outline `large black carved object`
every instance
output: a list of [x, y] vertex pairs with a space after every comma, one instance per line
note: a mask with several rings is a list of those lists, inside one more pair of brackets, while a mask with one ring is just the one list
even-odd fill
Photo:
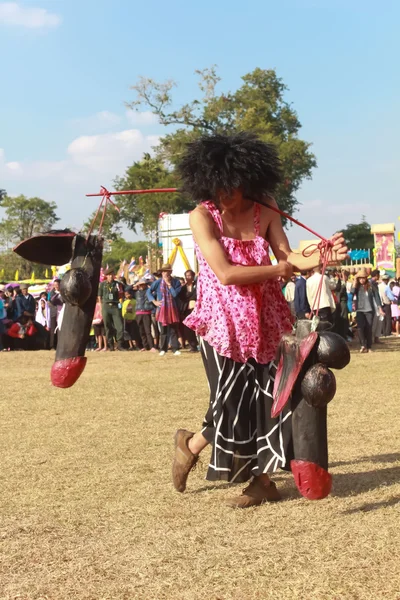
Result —
[[334, 397], [336, 390], [336, 379], [330, 368], [339, 369], [343, 368], [350, 362], [350, 353], [346, 342], [338, 335], [327, 330], [331, 325], [320, 321], [316, 332], [311, 332], [312, 320], [298, 321], [296, 335], [289, 340], [287, 335], [281, 340], [277, 374], [274, 387], [274, 401], [271, 416], [276, 417], [290, 399], [292, 410], [292, 432], [294, 457], [290, 465], [296, 484], [301, 494], [308, 499], [313, 500], [325, 498], [331, 491], [332, 477], [328, 471], [327, 405]]
[[64, 388], [71, 387], [77, 380], [85, 368], [86, 362], [85, 352], [90, 333], [95, 307], [100, 274], [103, 246], [103, 237], [91, 235], [87, 238], [81, 235], [65, 231], [57, 232], [53, 231], [36, 236], [19, 244], [14, 250], [19, 255], [31, 261], [46, 264], [63, 265], [71, 260], [71, 268], [61, 282], [60, 289], [64, 302], [63, 312], [58, 334], [56, 357], [51, 372], [51, 381], [54, 386]]

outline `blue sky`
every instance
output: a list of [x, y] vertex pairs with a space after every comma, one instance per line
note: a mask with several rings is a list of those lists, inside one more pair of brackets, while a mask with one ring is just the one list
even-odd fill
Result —
[[[398, 107], [400, 92], [400, 36], [400, 2], [387, 0], [380, 4], [367, 0], [255, 0], [149, 1], [123, 0], [27, 0], [23, 2], [0, 2], [0, 185], [13, 195], [21, 193], [56, 201], [62, 226], [79, 226], [95, 207], [95, 199], [85, 199], [86, 192], [95, 192], [102, 184], [107, 186], [162, 135], [165, 130], [147, 114], [128, 115], [123, 102], [134, 98], [129, 88], [141, 74], [159, 80], [173, 78], [179, 84], [173, 97], [177, 106], [198, 94], [193, 70], [218, 64], [222, 90], [233, 90], [240, 85], [240, 77], [255, 68], [275, 68], [289, 88], [287, 98], [295, 108], [303, 125], [301, 136], [312, 143], [318, 162], [312, 181], [305, 182], [297, 198], [303, 203], [296, 216], [326, 236], [350, 222], [359, 222], [363, 213], [371, 223], [397, 222], [400, 211], [399, 195], [400, 137]], [[294, 226], [288, 232], [293, 246], [309, 236]]]

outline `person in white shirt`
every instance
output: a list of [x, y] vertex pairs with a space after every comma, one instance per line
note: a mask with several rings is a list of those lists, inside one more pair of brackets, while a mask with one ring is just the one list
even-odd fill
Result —
[[291, 279], [287, 284], [285, 288], [285, 292], [284, 295], [293, 316], [295, 316], [295, 308], [294, 304], [295, 294], [295, 286], [296, 276], [292, 275]]
[[314, 311], [319, 310], [319, 316], [322, 321], [328, 321], [332, 322], [332, 316], [336, 308], [335, 302], [331, 291], [329, 278], [324, 274], [322, 285], [321, 294], [317, 306], [317, 295], [322, 276], [320, 272], [320, 267], [314, 269], [314, 273], [307, 281], [307, 298], [310, 306]]

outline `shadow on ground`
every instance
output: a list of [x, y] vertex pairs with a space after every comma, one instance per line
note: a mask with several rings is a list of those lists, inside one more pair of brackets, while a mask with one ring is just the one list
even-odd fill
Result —
[[362, 457], [354, 460], [344, 461], [339, 461], [333, 462], [329, 464], [330, 468], [351, 464], [358, 464], [366, 462], [387, 463], [397, 462], [400, 461], [400, 453], [389, 453], [387, 454], [381, 454], [369, 456]]
[[332, 495], [338, 497], [346, 497], [355, 496], [385, 486], [390, 486], [400, 481], [400, 467], [391, 467], [382, 469], [361, 472], [349, 473], [338, 473], [333, 476], [333, 488]]
[[342, 514], [348, 514], [346, 515], [355, 514], [361, 512], [369, 512], [377, 510], [394, 506], [400, 506], [400, 496], [397, 496], [389, 500], [382, 500], [381, 502], [367, 503], [363, 504], [358, 507], [353, 508], [343, 511]]

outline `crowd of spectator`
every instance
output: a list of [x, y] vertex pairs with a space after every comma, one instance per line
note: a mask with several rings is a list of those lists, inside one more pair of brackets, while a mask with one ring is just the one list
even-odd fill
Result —
[[[177, 357], [185, 347], [191, 352], [198, 352], [198, 341], [195, 333], [184, 325], [184, 321], [194, 308], [196, 300], [196, 276], [192, 270], [187, 270], [183, 278], [172, 276], [172, 266], [164, 263], [159, 271], [130, 285], [123, 277], [116, 278], [113, 268], [106, 270], [104, 281], [100, 282], [88, 349], [99, 352], [114, 351], [136, 351], [158, 353], [163, 357], [169, 350]], [[364, 267], [352, 276], [347, 269], [329, 271], [323, 276], [318, 268], [310, 272], [303, 272], [282, 284], [282, 290], [294, 319], [308, 319], [317, 309], [320, 320], [331, 322], [332, 329], [348, 341], [352, 341], [357, 330], [361, 353], [371, 352], [373, 343], [379, 343], [381, 337], [400, 336], [400, 281], [376, 270], [368, 274]], [[28, 284], [0, 285], [0, 350], [16, 350], [55, 349], [57, 344], [57, 334], [62, 322], [64, 301], [60, 292], [60, 280], [55, 278], [49, 289], [35, 299], [29, 292]]]
[[[190, 352], [198, 352], [198, 341], [193, 331], [183, 325], [183, 321], [193, 309], [196, 298], [196, 278], [193, 270], [188, 270], [183, 278], [172, 277], [172, 267], [168, 264], [164, 264], [159, 271], [147, 278], [143, 278], [129, 285], [123, 277], [116, 279], [114, 269], [105, 270], [105, 279], [99, 284], [98, 295], [93, 320], [93, 325], [88, 345], [88, 350], [103, 351], [126, 351], [130, 350], [147, 351], [163, 355], [170, 350], [178, 357], [182, 348], [188, 347]], [[20, 350], [55, 349], [57, 344], [57, 333], [62, 323], [64, 301], [60, 292], [60, 279], [55, 279], [48, 290], [35, 299], [30, 293], [28, 284], [0, 285], [0, 350]]]
[[302, 272], [297, 276], [293, 275], [290, 281], [282, 287], [284, 294], [294, 318], [301, 319], [309, 318], [318, 308], [318, 315], [321, 320], [330, 322], [333, 330], [348, 341], [352, 341], [357, 330], [360, 343], [360, 351], [364, 353], [371, 352], [373, 343], [380, 343], [382, 337], [400, 336], [400, 279], [390, 278], [388, 274], [374, 270], [369, 274], [364, 267], [352, 275], [345, 269], [329, 271], [323, 276], [318, 268], [310, 272]]
[[193, 270], [186, 270], [184, 278], [172, 277], [172, 267], [167, 262], [152, 277], [139, 279], [135, 284], [128, 285], [124, 278], [116, 279], [113, 268], [105, 271], [105, 280], [100, 283], [94, 321], [94, 333], [95, 341], [93, 345], [96, 351], [135, 350], [154, 353], [158, 351], [162, 357], [170, 350], [178, 357], [182, 348], [188, 347], [190, 352], [198, 352], [198, 343], [195, 333], [182, 323], [193, 309], [196, 299], [196, 278]]

